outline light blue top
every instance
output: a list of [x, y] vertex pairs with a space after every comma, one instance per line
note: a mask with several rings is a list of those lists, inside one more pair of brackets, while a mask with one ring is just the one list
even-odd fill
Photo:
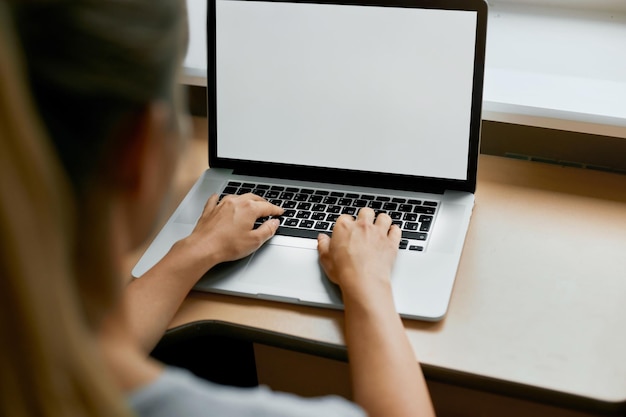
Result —
[[365, 416], [363, 410], [355, 404], [336, 396], [321, 397], [308, 399], [285, 393], [272, 391], [266, 387], [246, 388], [229, 387], [215, 384], [199, 378], [187, 371], [179, 368], [167, 367], [156, 381], [134, 392], [128, 397], [129, 405], [138, 417], [200, 417], [217, 416], [240, 417], [276, 417], [280, 416], [301, 417], [330, 417], [334, 416], [357, 417]]

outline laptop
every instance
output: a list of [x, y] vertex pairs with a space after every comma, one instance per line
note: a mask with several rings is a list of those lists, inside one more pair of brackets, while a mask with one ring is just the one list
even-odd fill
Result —
[[208, 0], [207, 75], [209, 165], [134, 268], [133, 275], [138, 278], [164, 256], [173, 244], [191, 232], [209, 196], [253, 192], [286, 209], [276, 236], [248, 258], [215, 266], [195, 285], [196, 290], [337, 309], [342, 309], [341, 291], [324, 275], [318, 259], [316, 235], [322, 233], [332, 234], [335, 218], [344, 213], [356, 216], [362, 206], [388, 213], [401, 228], [403, 236], [391, 279], [397, 311], [405, 318], [434, 321], [442, 319], [447, 311], [474, 203], [480, 132], [487, 12], [487, 4], [481, 0], [270, 0]]

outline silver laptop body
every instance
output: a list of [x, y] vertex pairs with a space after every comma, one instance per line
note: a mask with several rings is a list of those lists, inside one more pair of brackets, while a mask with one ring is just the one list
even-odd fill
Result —
[[290, 217], [283, 217], [279, 233], [249, 258], [216, 266], [197, 283], [196, 290], [331, 308], [342, 308], [341, 291], [324, 276], [318, 260], [315, 234], [332, 232], [333, 220], [341, 213], [355, 214], [362, 205], [389, 213], [403, 229], [403, 239], [392, 277], [396, 307], [403, 317], [435, 321], [445, 317], [474, 203], [480, 131], [487, 6], [482, 0], [389, 0], [383, 5], [368, 0], [292, 1], [209, 0], [208, 8], [208, 75], [209, 165], [132, 271], [138, 278], [165, 255], [174, 243], [191, 232], [209, 195], [254, 192], [290, 209]]

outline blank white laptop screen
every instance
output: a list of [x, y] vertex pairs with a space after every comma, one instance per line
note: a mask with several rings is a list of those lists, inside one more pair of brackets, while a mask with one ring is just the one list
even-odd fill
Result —
[[356, 6], [226, 0], [216, 0], [216, 42], [217, 142], [218, 156], [224, 158], [463, 180], [467, 179], [470, 123], [477, 16], [476, 12], [369, 6]]

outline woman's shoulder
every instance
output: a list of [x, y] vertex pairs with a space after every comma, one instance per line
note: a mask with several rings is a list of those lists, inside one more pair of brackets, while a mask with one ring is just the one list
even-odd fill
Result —
[[355, 404], [336, 396], [305, 398], [286, 393], [272, 391], [266, 387], [240, 388], [218, 385], [197, 377], [187, 370], [167, 366], [157, 380], [131, 393], [128, 398], [129, 404], [138, 417], [180, 416], [185, 417], [217, 416], [221, 415], [241, 417], [246, 416], [264, 417], [277, 416], [293, 416], [297, 417], [316, 416], [365, 416], [364, 412]]

